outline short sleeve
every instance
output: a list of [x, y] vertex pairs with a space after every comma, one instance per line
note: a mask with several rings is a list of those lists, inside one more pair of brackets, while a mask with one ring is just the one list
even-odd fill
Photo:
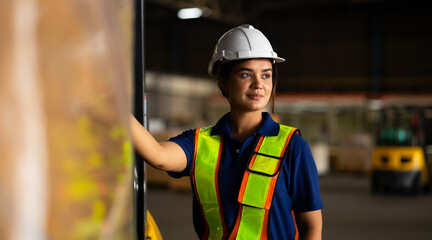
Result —
[[191, 164], [190, 164], [194, 155], [195, 130], [191, 129], [186, 131], [185, 131], [175, 137], [170, 138], [169, 141], [173, 142], [179, 145], [183, 150], [187, 158], [187, 167], [181, 172], [168, 172], [169, 175], [174, 178], [180, 178], [184, 176], [189, 176], [190, 174], [190, 168]]
[[318, 210], [324, 207], [321, 199], [319, 179], [315, 162], [308, 144], [301, 136], [296, 134], [292, 147], [291, 156], [291, 179], [292, 207], [295, 212], [304, 212]]

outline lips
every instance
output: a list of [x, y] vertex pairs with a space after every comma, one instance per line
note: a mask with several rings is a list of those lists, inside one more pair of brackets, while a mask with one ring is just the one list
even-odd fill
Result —
[[261, 100], [264, 96], [262, 94], [256, 93], [250, 93], [252, 94], [247, 94], [247, 97], [253, 100]]

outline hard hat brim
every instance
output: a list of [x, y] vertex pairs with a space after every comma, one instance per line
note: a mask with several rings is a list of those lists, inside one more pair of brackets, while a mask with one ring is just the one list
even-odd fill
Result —
[[280, 63], [285, 62], [285, 59], [280, 57], [274, 56], [270, 57], [267, 55], [265, 56], [252, 56], [254, 57], [249, 56], [245, 56], [241, 57], [242, 56], [234, 57], [222, 57], [219, 59], [212, 59], [212, 61], [210, 61], [208, 69], [208, 73], [210, 76], [217, 77], [217, 68], [221, 65], [219, 64], [237, 60], [257, 59], [267, 59], [274, 60], [275, 63]]

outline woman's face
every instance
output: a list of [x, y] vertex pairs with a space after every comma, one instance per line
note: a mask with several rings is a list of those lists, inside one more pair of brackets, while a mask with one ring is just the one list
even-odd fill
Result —
[[228, 99], [231, 106], [231, 111], [241, 111], [245, 112], [256, 111], [261, 111], [267, 104], [272, 94], [272, 86], [273, 88], [272, 77], [273, 71], [271, 62], [267, 59], [249, 59], [251, 60], [244, 61], [237, 64], [231, 69], [228, 81], [222, 86], [222, 89], [226, 90], [228, 94]]

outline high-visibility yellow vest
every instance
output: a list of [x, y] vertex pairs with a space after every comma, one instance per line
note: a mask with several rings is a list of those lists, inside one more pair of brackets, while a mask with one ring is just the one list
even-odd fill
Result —
[[199, 204], [203, 216], [205, 221], [205, 231], [202, 239], [243, 239], [247, 240], [260, 239], [267, 239], [268, 234], [267, 229], [269, 213], [272, 201], [275, 186], [282, 164], [283, 159], [291, 141], [293, 134], [298, 131], [296, 128], [280, 125], [280, 130], [277, 136], [261, 136], [247, 165], [239, 191], [238, 200], [240, 204], [239, 211], [234, 229], [229, 233], [225, 224], [221, 204], [219, 185], [219, 168], [223, 145], [223, 136], [217, 135], [211, 135], [212, 127], [203, 128], [195, 130], [195, 148], [192, 166], [192, 179], [194, 192]]

